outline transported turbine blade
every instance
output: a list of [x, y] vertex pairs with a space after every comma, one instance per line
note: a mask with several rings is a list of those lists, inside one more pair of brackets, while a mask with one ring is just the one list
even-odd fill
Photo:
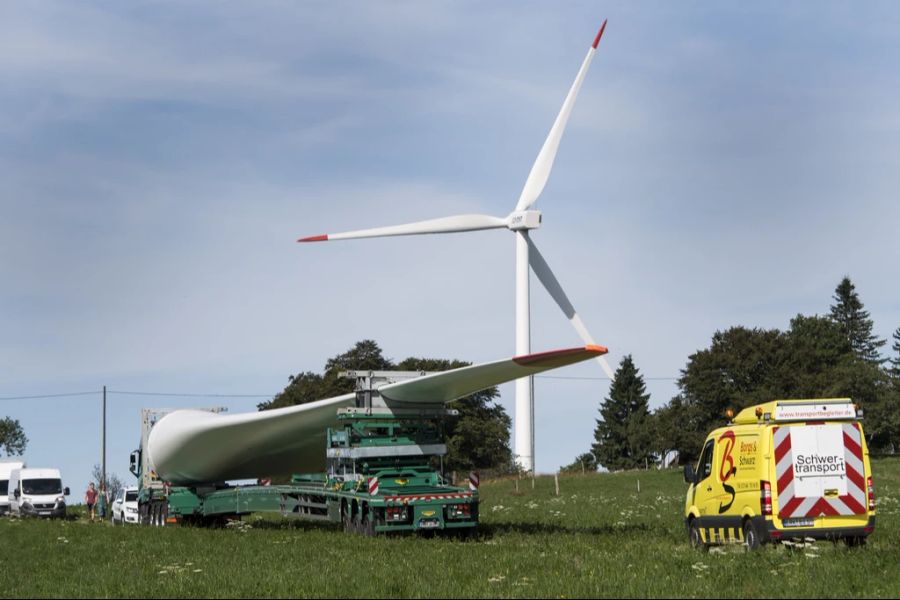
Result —
[[[530, 237], [526, 236], [529, 246], [529, 261], [532, 269], [545, 288], [569, 320], [583, 341], [589, 345], [595, 344], [595, 342], [544, 258]], [[606, 374], [610, 379], [614, 379], [614, 372], [601, 354], [597, 359]]]
[[507, 219], [493, 216], [477, 214], [469, 214], [441, 218], [399, 225], [332, 234], [328, 234], [299, 238], [297, 242], [311, 242], [380, 237], [425, 234], [462, 232], [507, 227]]
[[538, 198], [543, 190], [549, 177], [563, 133], [580, 89], [605, 28], [607, 22], [605, 19], [570, 89], [559, 113], [533, 165], [516, 206], [515, 211], [521, 211], [526, 210], [532, 206]]
[[420, 404], [445, 403], [496, 385], [531, 375], [601, 356], [608, 351], [606, 347], [591, 344], [586, 346], [525, 355], [492, 362], [473, 365], [382, 386], [378, 391], [387, 403], [413, 403]]

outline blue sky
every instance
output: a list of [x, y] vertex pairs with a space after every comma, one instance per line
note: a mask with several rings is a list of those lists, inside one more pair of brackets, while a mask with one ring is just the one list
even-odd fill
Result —
[[[900, 11], [894, 3], [419, 3], [411, 2], [329, 3], [21, 2], [0, 6], [0, 398], [98, 390], [261, 395], [253, 398], [161, 397], [109, 394], [109, 469], [127, 476], [127, 454], [137, 445], [140, 407], [218, 405], [244, 411], [283, 388], [290, 373], [315, 369], [362, 338], [376, 339], [392, 359], [414, 355], [486, 361], [514, 354], [514, 242], [507, 231], [300, 246], [297, 237], [472, 212], [505, 215], [513, 208], [525, 178], [600, 22], [610, 21], [568, 127], [552, 176], [538, 204], [545, 225], [532, 235], [597, 340], [611, 347], [611, 364], [631, 353], [648, 382], [653, 407], [669, 400], [689, 354], [707, 345], [714, 331], [737, 325], [785, 328], [795, 314], [825, 313], [840, 277], [850, 275], [884, 339], [900, 324], [900, 253], [896, 239], [900, 161]], [[99, 393], [93, 396], [0, 401], [0, 414], [20, 419], [31, 441], [25, 458], [34, 466], [59, 466], [79, 496], [99, 455]], [[600, 402], [609, 387], [594, 362], [536, 381], [537, 470], [553, 471], [587, 448]], [[576, 346], [580, 341], [536, 280], [532, 279], [533, 349]], [[503, 404], [513, 413], [513, 386], [502, 386]]]

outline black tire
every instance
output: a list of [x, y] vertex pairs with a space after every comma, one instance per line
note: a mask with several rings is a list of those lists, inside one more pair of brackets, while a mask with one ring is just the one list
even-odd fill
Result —
[[856, 548], [865, 547], [867, 538], [864, 536], [852, 536], [850, 537], [845, 537], [844, 542], [848, 548]]
[[744, 544], [748, 551], [753, 551], [757, 550], [762, 546], [762, 542], [760, 536], [751, 520], [747, 519], [744, 524], [743, 528], [744, 538]]
[[373, 516], [374, 509], [367, 507], [366, 506], [361, 514], [362, 521], [360, 527], [360, 534], [370, 537], [375, 535], [375, 524]]
[[346, 503], [343, 503], [341, 510], [341, 522], [345, 533], [353, 533], [353, 525], [351, 517], [349, 513], [349, 508]]
[[689, 527], [689, 539], [691, 547], [692, 547], [702, 552], [708, 551], [709, 546], [703, 541], [699, 526], [696, 520], [691, 520]]

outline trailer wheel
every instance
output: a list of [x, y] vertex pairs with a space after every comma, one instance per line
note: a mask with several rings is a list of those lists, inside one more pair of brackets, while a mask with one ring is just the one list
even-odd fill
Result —
[[375, 536], [375, 530], [374, 511], [375, 510], [364, 504], [361, 514], [362, 521], [360, 529], [360, 534], [367, 536]]
[[844, 542], [848, 548], [857, 548], [865, 546], [867, 537], [863, 536], [853, 536], [849, 537], [845, 537]]
[[350, 533], [353, 531], [353, 527], [351, 518], [346, 501], [342, 499], [341, 508], [341, 522], [343, 529], [345, 533]]

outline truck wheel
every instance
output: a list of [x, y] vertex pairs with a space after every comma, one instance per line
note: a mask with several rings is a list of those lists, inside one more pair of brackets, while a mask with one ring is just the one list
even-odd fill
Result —
[[751, 520], [747, 519], [744, 524], [743, 528], [745, 547], [750, 551], [754, 551], [760, 548], [762, 544], [758, 533]]
[[844, 542], [848, 548], [856, 548], [865, 546], [867, 537], [863, 536], [853, 536], [849, 537], [845, 537]]
[[703, 552], [708, 551], [708, 545], [703, 542], [699, 526], [696, 520], [692, 520], [689, 527], [689, 539], [692, 547]]

